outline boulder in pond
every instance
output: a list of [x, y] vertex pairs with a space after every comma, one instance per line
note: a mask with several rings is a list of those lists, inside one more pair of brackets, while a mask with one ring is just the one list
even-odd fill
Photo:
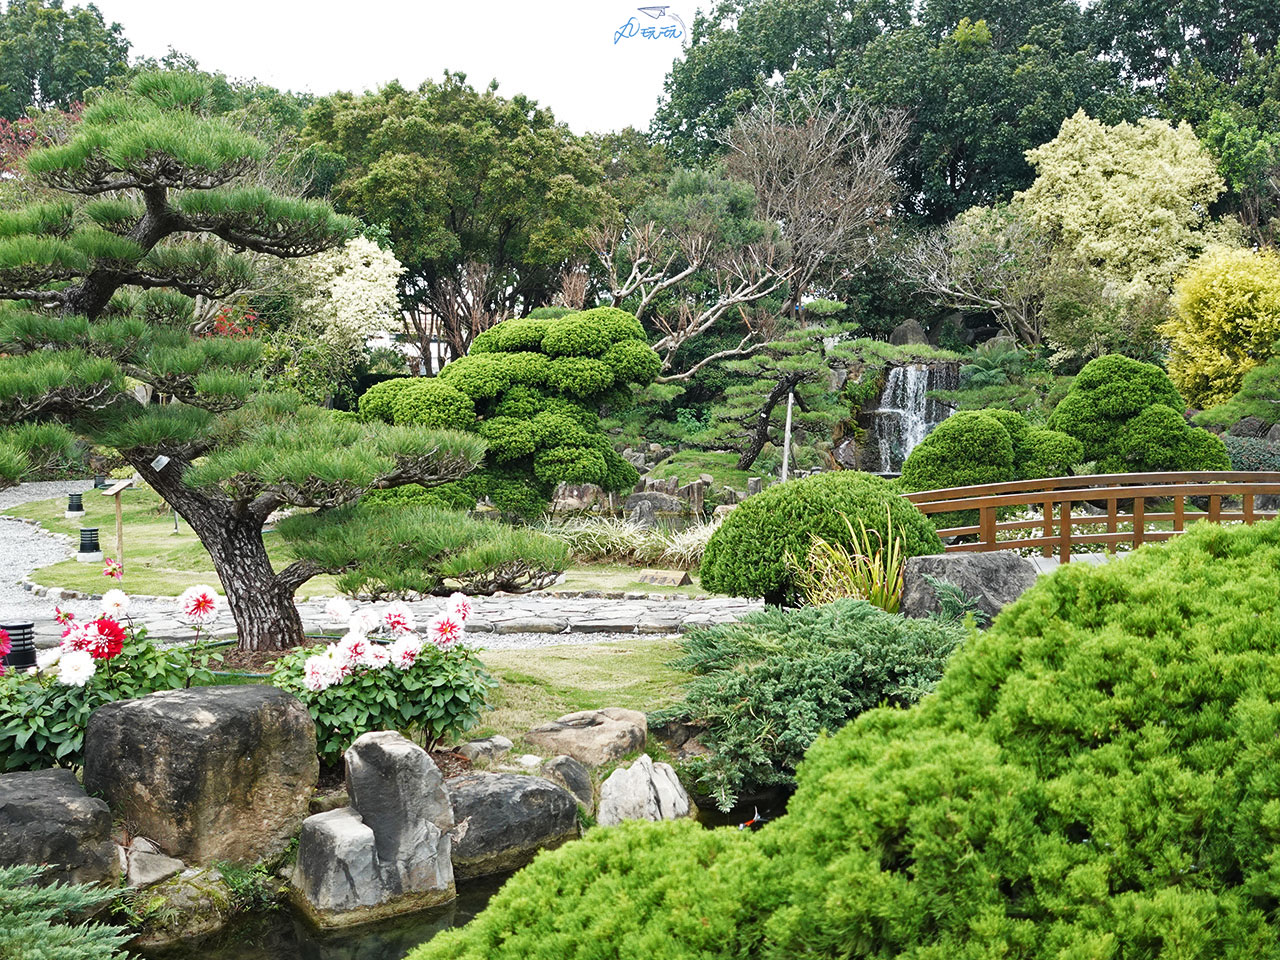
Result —
[[594, 792], [592, 776], [584, 766], [572, 757], [562, 754], [549, 760], [542, 767], [543, 776], [561, 785], [573, 795], [584, 812], [588, 815], [594, 815]]
[[107, 804], [103, 800], [89, 797], [68, 768], [0, 774], [0, 866], [48, 864], [39, 882], [47, 884], [57, 881], [72, 883], [114, 882], [119, 876], [119, 861], [111, 835], [112, 818]]
[[303, 821], [318, 775], [315, 726], [306, 708], [294, 696], [265, 684], [173, 690], [106, 704], [92, 713], [85, 732], [85, 788], [104, 797], [115, 815], [129, 824], [131, 830], [155, 841], [163, 853], [200, 866], [218, 861], [257, 861], [282, 851]]
[[601, 785], [597, 821], [602, 826], [616, 825], [626, 820], [675, 820], [694, 814], [694, 806], [671, 766], [664, 763], [654, 763], [646, 753], [626, 768], [618, 767]]
[[518, 869], [528, 863], [539, 850], [553, 848], [578, 836], [578, 805], [573, 795], [557, 784], [541, 777], [512, 774], [472, 772], [447, 781], [457, 821], [453, 858], [454, 873], [462, 880]]
[[383, 731], [361, 735], [345, 753], [349, 806], [308, 817], [303, 824], [292, 882], [295, 903], [320, 927], [341, 927], [427, 908], [455, 899], [451, 844], [454, 813], [441, 774], [426, 752], [396, 732]]

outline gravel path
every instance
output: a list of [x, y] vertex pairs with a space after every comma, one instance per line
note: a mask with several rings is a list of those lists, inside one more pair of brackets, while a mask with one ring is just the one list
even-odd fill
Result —
[[[636, 639], [637, 634], [659, 636], [675, 634], [696, 626], [732, 621], [762, 606], [759, 602], [728, 598], [696, 598], [635, 593], [608, 597], [562, 596], [553, 592], [475, 598], [473, 616], [467, 625], [468, 643], [492, 649], [514, 649], [566, 644], [586, 644]], [[75, 550], [69, 540], [16, 519], [0, 517], [0, 622], [35, 621], [38, 646], [55, 646], [62, 629], [52, 620], [55, 604], [81, 617], [97, 615], [101, 607], [94, 599], [61, 599], [27, 592], [19, 583], [35, 569], [63, 560]], [[177, 619], [173, 598], [133, 599], [128, 613], [157, 639], [183, 640], [192, 638], [192, 631]], [[90, 481], [28, 483], [0, 492], [0, 510], [37, 500], [49, 499], [92, 488]], [[324, 617], [325, 599], [300, 601], [298, 605], [308, 631], [342, 632]], [[409, 604], [421, 625], [442, 609], [443, 600], [433, 599]], [[234, 637], [234, 626], [225, 608], [211, 628], [216, 637]], [[380, 613], [386, 604], [357, 604]], [[104, 580], [104, 590], [113, 585]]]

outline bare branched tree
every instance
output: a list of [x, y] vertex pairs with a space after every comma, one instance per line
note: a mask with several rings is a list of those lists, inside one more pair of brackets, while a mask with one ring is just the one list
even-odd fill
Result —
[[443, 343], [452, 358], [465, 356], [473, 338], [502, 319], [505, 313], [492, 307], [495, 301], [493, 293], [497, 280], [489, 264], [471, 261], [464, 266], [460, 278], [444, 277], [440, 279], [430, 305], [414, 299], [415, 306], [402, 314], [406, 335], [416, 342], [424, 362], [429, 370], [432, 356], [438, 354], [438, 345]]
[[1055, 261], [1055, 250], [1048, 235], [1012, 206], [993, 208], [972, 208], [941, 229], [924, 234], [909, 248], [901, 264], [909, 279], [938, 306], [974, 313], [991, 313], [1004, 331], [1025, 344], [1038, 345], [1042, 338], [1041, 308]]
[[[653, 345], [663, 360], [661, 381], [685, 380], [710, 363], [748, 356], [765, 344], [780, 320], [814, 287], [865, 264], [874, 255], [878, 235], [889, 226], [898, 193], [895, 164], [909, 127], [904, 113], [883, 111], [818, 90], [767, 97], [742, 116], [725, 136], [728, 175], [754, 188], [756, 205], [754, 218], [765, 225], [764, 237], [737, 244], [724, 243], [710, 222], [694, 217], [684, 222], [661, 224], [641, 218], [597, 231], [590, 238], [591, 249], [604, 270], [615, 306], [633, 305], [637, 316], [657, 329], [660, 339]], [[741, 341], [682, 370], [675, 369], [680, 348], [729, 317], [741, 323]], [[783, 291], [790, 301], [780, 316], [769, 316], [752, 306]]]
[[561, 306], [573, 310], [582, 310], [586, 303], [591, 284], [590, 273], [578, 263], [567, 267], [562, 272], [560, 278], [560, 287], [553, 299], [553, 305]]
[[729, 175], [751, 185], [756, 193], [756, 218], [778, 225], [791, 250], [787, 276], [793, 306], [815, 286], [859, 269], [874, 257], [878, 239], [889, 227], [900, 190], [896, 176], [897, 159], [910, 129], [905, 111], [886, 111], [818, 87], [798, 94], [779, 91], [761, 100], [724, 134], [723, 142], [729, 151], [725, 165]]

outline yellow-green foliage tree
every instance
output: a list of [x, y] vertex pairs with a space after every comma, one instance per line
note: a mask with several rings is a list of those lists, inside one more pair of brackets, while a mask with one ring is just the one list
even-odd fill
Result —
[[1273, 251], [1256, 252], [1240, 249], [1214, 248], [1194, 262], [1176, 284], [1174, 298], [1175, 316], [1160, 329], [1172, 344], [1168, 362], [1169, 375], [1192, 407], [1206, 408], [1229, 400], [1239, 389], [1246, 372], [1280, 354], [1280, 255]]
[[1093, 270], [1123, 297], [1142, 297], [1152, 290], [1167, 291], [1186, 264], [1204, 251], [1209, 242], [1228, 240], [1232, 229], [1211, 219], [1208, 207], [1226, 188], [1212, 157], [1185, 122], [1175, 128], [1163, 120], [1145, 119], [1109, 127], [1080, 111], [1063, 122], [1057, 138], [1025, 154], [1039, 175], [1030, 188], [1014, 197], [1036, 223], [1047, 229], [1062, 251]]

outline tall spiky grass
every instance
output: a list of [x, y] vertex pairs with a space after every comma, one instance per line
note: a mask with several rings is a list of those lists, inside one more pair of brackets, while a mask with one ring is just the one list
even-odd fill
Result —
[[841, 598], [862, 599], [890, 613], [898, 612], [902, 596], [904, 556], [902, 538], [894, 536], [890, 517], [883, 538], [878, 531], [868, 529], [860, 518], [857, 531], [848, 517], [841, 514], [849, 533], [850, 546], [830, 542], [816, 534], [811, 534], [811, 545], [803, 564], [791, 553], [786, 554], [786, 563], [794, 570], [794, 581], [807, 602], [813, 605], [825, 604]]

